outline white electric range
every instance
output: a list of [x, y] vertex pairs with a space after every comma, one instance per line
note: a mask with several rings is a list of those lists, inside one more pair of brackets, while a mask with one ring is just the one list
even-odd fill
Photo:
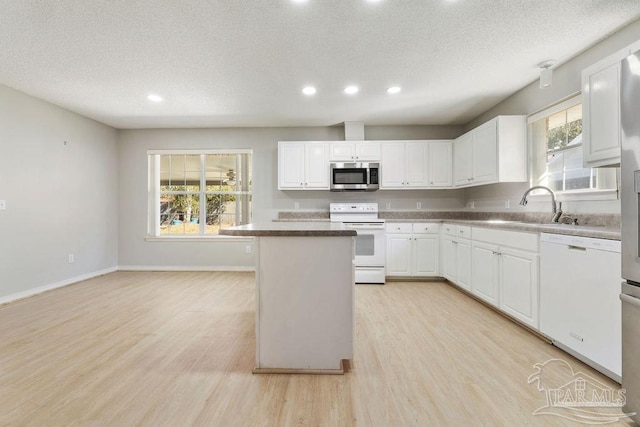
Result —
[[355, 283], [385, 284], [385, 268], [386, 256], [385, 231], [385, 220], [378, 218], [378, 203], [330, 203], [330, 221], [335, 222], [342, 222], [346, 227], [356, 230], [357, 234], [355, 248]]

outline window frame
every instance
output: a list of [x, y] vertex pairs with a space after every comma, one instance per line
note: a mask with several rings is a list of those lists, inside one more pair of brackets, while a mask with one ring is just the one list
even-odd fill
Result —
[[[214, 240], [237, 241], [252, 241], [253, 238], [203, 233], [205, 224], [201, 224], [200, 234], [160, 234], [160, 196], [162, 192], [160, 184], [161, 172], [160, 164], [162, 155], [197, 155], [201, 156], [222, 154], [229, 155], [245, 154], [250, 155], [251, 171], [253, 171], [253, 149], [153, 149], [147, 150], [148, 176], [147, 219], [147, 229], [145, 241], [197, 241]], [[204, 169], [201, 168], [201, 179], [200, 190], [196, 194], [212, 193], [206, 191], [206, 186], [204, 182]], [[253, 192], [251, 187], [251, 191], [213, 192], [217, 194], [247, 194], [252, 198]], [[252, 212], [250, 210], [248, 221], [251, 221]], [[205, 201], [200, 198], [201, 207]], [[190, 193], [187, 191], [178, 193]]]
[[[583, 103], [581, 92], [577, 92], [567, 97], [552, 105], [538, 111], [527, 116], [527, 132], [529, 144], [529, 182], [530, 186], [540, 185], [536, 182], [538, 178], [534, 170], [535, 142], [533, 136], [533, 124], [540, 120], [577, 105]], [[554, 191], [557, 201], [592, 201], [615, 200], [619, 198], [619, 184], [620, 186], [619, 171], [616, 174], [616, 188], [606, 189], [581, 189]], [[529, 197], [529, 201], [540, 201], [548, 199], [548, 193], [539, 193], [533, 192]], [[581, 149], [583, 144], [580, 144]]]

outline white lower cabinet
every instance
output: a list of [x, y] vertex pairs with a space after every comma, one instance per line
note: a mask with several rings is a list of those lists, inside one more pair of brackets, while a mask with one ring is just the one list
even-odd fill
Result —
[[500, 299], [500, 308], [522, 322], [537, 329], [539, 325], [539, 274], [539, 254], [508, 248], [502, 248], [500, 254], [500, 282], [501, 286]]
[[442, 263], [441, 261], [442, 276], [463, 289], [471, 290], [471, 244], [470, 240], [464, 237], [470, 234], [470, 227], [444, 224], [442, 230], [441, 240], [442, 254]]
[[388, 276], [414, 276], [427, 277], [439, 275], [439, 224], [425, 223], [388, 223], [386, 227], [386, 239], [387, 259], [386, 272]]
[[472, 246], [472, 283], [473, 281], [472, 292], [478, 297], [495, 306], [499, 306], [499, 271], [498, 246], [486, 243], [473, 241]]
[[538, 267], [539, 263], [538, 234], [474, 227], [472, 231], [472, 293], [523, 323], [536, 329], [539, 325], [538, 312], [539, 288]]

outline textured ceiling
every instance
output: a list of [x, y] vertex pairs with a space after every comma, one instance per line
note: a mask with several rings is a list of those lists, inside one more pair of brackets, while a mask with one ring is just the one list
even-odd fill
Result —
[[[384, 0], [374, 3], [363, 0], [310, 0], [303, 4], [282, 0], [145, 0], [0, 0], [0, 83], [119, 128], [267, 126], [326, 126], [348, 121], [362, 121], [369, 125], [410, 124], [464, 124], [538, 77], [537, 63], [552, 57], [561, 63], [640, 16], [639, 0]], [[356, 96], [346, 96], [341, 90], [350, 83], [362, 88]], [[311, 83], [319, 90], [313, 98], [302, 95], [301, 88]], [[402, 85], [402, 93], [390, 97], [384, 90], [391, 85]], [[155, 104], [145, 99], [150, 92], [162, 95], [166, 101]]]

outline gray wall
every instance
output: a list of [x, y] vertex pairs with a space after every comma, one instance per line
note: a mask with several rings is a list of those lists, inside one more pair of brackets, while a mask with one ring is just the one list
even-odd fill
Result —
[[[168, 266], [178, 268], [210, 268], [219, 267], [242, 268], [253, 264], [253, 255], [244, 253], [247, 241], [216, 242], [212, 241], [149, 241], [145, 239], [147, 227], [147, 149], [175, 149], [252, 148], [254, 157], [253, 196], [253, 222], [270, 221], [282, 210], [293, 210], [297, 201], [301, 210], [327, 210], [330, 201], [374, 201], [384, 205], [390, 201], [393, 209], [415, 209], [416, 201], [421, 201], [424, 209], [462, 209], [464, 205], [464, 190], [428, 191], [380, 191], [373, 193], [334, 193], [327, 191], [277, 191], [277, 142], [289, 140], [311, 141], [316, 140], [343, 140], [344, 132], [341, 126], [307, 128], [252, 128], [125, 130], [120, 131], [119, 146], [119, 173], [120, 177], [119, 200], [120, 225], [119, 232], [119, 265], [125, 268], [152, 268], [156, 266]], [[463, 129], [456, 126], [403, 126], [399, 127], [365, 127], [365, 138], [369, 140], [380, 139], [444, 139], [457, 137]]]
[[[533, 82], [475, 119], [466, 126], [466, 131], [498, 115], [507, 114], [519, 114], [528, 115], [541, 110], [563, 99], [581, 91], [581, 70], [591, 65], [640, 39], [640, 20], [632, 23], [594, 46], [579, 54], [569, 61], [553, 69], [553, 83], [550, 88], [540, 89], [538, 80]], [[525, 208], [517, 205], [524, 191], [528, 188], [528, 184], [496, 184], [467, 190], [465, 196], [468, 205], [473, 201], [479, 206], [478, 210], [512, 210], [545, 211], [549, 209], [549, 202], [532, 202]], [[620, 213], [620, 203], [618, 199], [611, 201], [597, 201], [565, 202], [563, 207], [565, 211], [577, 213]], [[510, 200], [511, 209], [504, 209], [504, 200]]]
[[[7, 296], [27, 293], [33, 289], [47, 287], [117, 267], [117, 200], [117, 130], [22, 93], [0, 85], [0, 199], [7, 201], [7, 209], [0, 212], [0, 301]], [[72, 252], [76, 261], [70, 265], [67, 257]]]

